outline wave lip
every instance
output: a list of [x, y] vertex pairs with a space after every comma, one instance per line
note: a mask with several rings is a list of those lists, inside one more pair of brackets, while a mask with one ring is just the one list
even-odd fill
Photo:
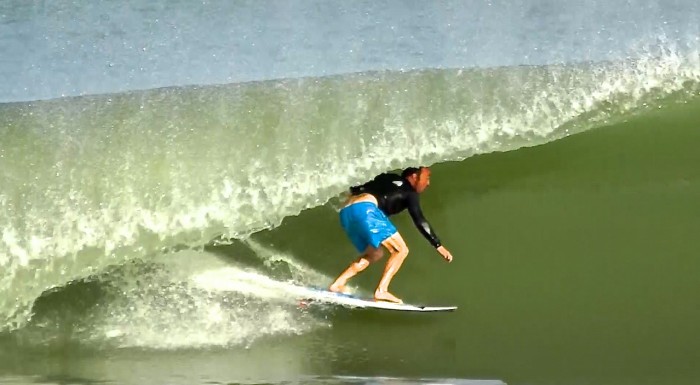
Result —
[[284, 218], [328, 201], [347, 187], [388, 169], [462, 159], [474, 154], [510, 150], [540, 144], [624, 118], [629, 113], [656, 105], [672, 93], [692, 98], [700, 85], [700, 59], [697, 53], [661, 48], [642, 60], [565, 66], [375, 72], [323, 78], [292, 79], [205, 87], [168, 88], [137, 92], [0, 105], [1, 164], [0, 203], [0, 267], [4, 273], [0, 281], [0, 331], [22, 327], [31, 316], [31, 305], [43, 292], [103, 271], [108, 266], [117, 265], [180, 245], [200, 246], [217, 237], [243, 238], [256, 231], [277, 226]]

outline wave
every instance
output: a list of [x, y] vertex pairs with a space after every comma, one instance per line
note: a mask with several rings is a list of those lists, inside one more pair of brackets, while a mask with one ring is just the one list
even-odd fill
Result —
[[284, 218], [329, 201], [350, 186], [385, 170], [463, 159], [472, 155], [541, 144], [625, 118], [636, 111], [661, 106], [669, 96], [692, 97], [700, 85], [700, 58], [698, 54], [664, 50], [643, 60], [539, 67], [514, 67], [373, 72], [318, 78], [289, 79], [203, 87], [184, 87], [0, 105], [0, 160], [2, 175], [0, 186], [0, 267], [4, 273], [0, 281], [0, 331], [20, 328], [31, 318], [33, 302], [48, 290], [101, 273], [111, 266], [117, 266], [179, 246], [202, 246], [216, 239], [242, 239], [255, 232], [277, 226]]
[[[323, 284], [329, 279], [287, 256], [249, 240], [240, 245], [255, 251], [258, 262], [255, 266], [228, 258], [224, 259], [216, 251], [184, 250], [159, 255], [146, 261], [136, 260], [106, 269], [102, 274], [80, 281], [75, 281], [59, 289], [43, 293], [34, 303], [32, 320], [13, 336], [17, 346], [49, 346], [75, 344], [99, 347], [140, 348], [167, 350], [182, 348], [245, 346], [260, 338], [273, 335], [297, 335], [316, 328], [327, 326], [327, 321], [299, 311], [297, 294], [308, 293], [305, 286]], [[240, 246], [234, 250], [239, 260], [245, 254]]]

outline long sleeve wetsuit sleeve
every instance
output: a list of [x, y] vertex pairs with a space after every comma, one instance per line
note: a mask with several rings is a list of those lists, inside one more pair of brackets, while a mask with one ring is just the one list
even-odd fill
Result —
[[408, 206], [407, 208], [415, 225], [421, 234], [430, 242], [433, 247], [437, 248], [441, 246], [441, 243], [438, 237], [429, 223], [425, 218], [422, 212], [420, 205], [419, 197], [417, 193], [408, 195]]

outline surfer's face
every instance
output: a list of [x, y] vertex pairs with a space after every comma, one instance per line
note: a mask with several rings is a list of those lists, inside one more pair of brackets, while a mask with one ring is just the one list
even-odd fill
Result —
[[428, 187], [430, 183], [430, 179], [431, 171], [428, 167], [421, 167], [419, 171], [412, 175], [409, 179], [409, 181], [412, 185], [416, 192], [421, 193]]

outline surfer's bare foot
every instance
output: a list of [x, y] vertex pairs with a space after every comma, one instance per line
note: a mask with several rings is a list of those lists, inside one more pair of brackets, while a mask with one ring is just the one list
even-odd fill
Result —
[[397, 297], [387, 291], [375, 291], [374, 298], [378, 301], [383, 301], [401, 304], [403, 303], [403, 301]]
[[330, 286], [329, 291], [339, 293], [343, 293], [343, 294], [347, 293], [347, 289], [345, 285], [338, 284], [334, 284]]

